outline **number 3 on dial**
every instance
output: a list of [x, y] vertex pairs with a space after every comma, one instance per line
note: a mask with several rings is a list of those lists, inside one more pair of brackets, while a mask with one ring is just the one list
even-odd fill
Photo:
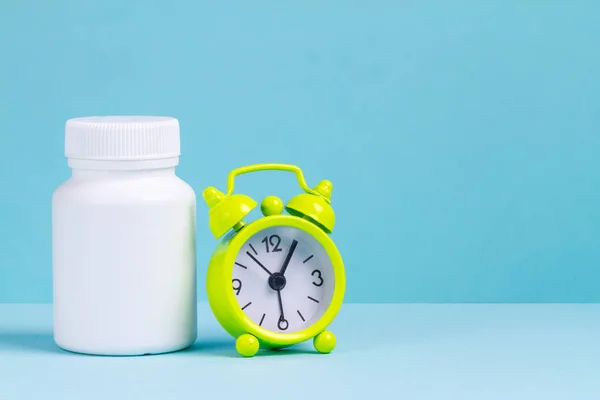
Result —
[[321, 272], [320, 270], [314, 270], [311, 274], [313, 277], [316, 276], [317, 282], [313, 282], [313, 285], [318, 287], [322, 286], [324, 281], [322, 277]]

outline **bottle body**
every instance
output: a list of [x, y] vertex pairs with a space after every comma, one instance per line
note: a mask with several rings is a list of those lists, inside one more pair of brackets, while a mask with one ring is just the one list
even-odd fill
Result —
[[196, 199], [193, 189], [175, 175], [174, 167], [143, 170], [73, 170], [73, 176], [56, 190], [52, 198], [53, 253], [54, 331], [55, 341], [60, 347], [73, 352], [107, 355], [136, 355], [161, 353], [180, 350], [191, 345], [197, 337], [196, 286]]

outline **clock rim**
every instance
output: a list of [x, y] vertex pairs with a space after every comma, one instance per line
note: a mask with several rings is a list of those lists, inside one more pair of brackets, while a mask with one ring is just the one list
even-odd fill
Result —
[[[343, 303], [346, 282], [344, 264], [340, 253], [330, 236], [310, 221], [295, 216], [283, 215], [275, 215], [262, 218], [251, 223], [225, 237], [215, 252], [212, 261], [212, 269], [220, 272], [219, 277], [213, 275], [207, 281], [207, 291], [213, 312], [221, 324], [230, 334], [236, 338], [245, 333], [249, 333], [257, 337], [261, 344], [270, 347], [281, 347], [298, 343], [308, 340], [316, 336], [327, 328], [337, 315]], [[242, 311], [231, 288], [231, 282], [235, 260], [240, 250], [250, 237], [261, 231], [276, 226], [286, 226], [302, 230], [313, 237], [323, 246], [331, 261], [335, 281], [331, 300], [322, 316], [313, 324], [300, 331], [289, 333], [278, 333], [259, 326]]]

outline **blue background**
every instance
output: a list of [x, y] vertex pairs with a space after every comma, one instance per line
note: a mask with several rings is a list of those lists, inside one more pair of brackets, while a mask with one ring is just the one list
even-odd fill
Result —
[[[227, 172], [239, 166], [263, 161], [299, 164], [311, 185], [325, 178], [334, 182], [333, 202], [338, 220], [334, 235], [348, 266], [348, 302], [600, 302], [600, 12], [597, 2], [449, 1], [314, 1], [294, 2], [240, 1], [164, 1], [1, 0], [0, 11], [0, 302], [48, 302], [52, 301], [50, 200], [53, 190], [70, 176], [63, 153], [63, 128], [67, 118], [90, 115], [125, 114], [172, 115], [181, 121], [183, 154], [178, 172], [198, 193], [198, 236], [199, 300], [205, 300], [203, 285], [205, 266], [216, 243], [208, 231], [206, 209], [199, 193], [209, 184], [225, 189]], [[243, 176], [235, 188], [258, 198], [272, 193], [287, 199], [298, 191], [293, 176], [278, 172]]]

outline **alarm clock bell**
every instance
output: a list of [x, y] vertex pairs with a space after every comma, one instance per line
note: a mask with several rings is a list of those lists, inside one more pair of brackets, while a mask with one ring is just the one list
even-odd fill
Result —
[[203, 196], [209, 208], [209, 227], [215, 238], [223, 236], [229, 229], [233, 228], [237, 230], [244, 226], [243, 218], [253, 210], [257, 206], [257, 202], [247, 195], [241, 194], [234, 194], [227, 196], [216, 188], [212, 187], [208, 187], [203, 191]]
[[287, 203], [286, 210], [289, 214], [309, 220], [317, 225], [327, 233], [331, 233], [335, 223], [335, 215], [330, 203], [332, 184], [329, 180], [323, 180], [312, 190], [319, 195], [308, 193], [302, 193], [295, 196]]
[[[213, 187], [207, 187], [202, 194], [209, 208], [209, 227], [215, 238], [221, 237], [230, 229], [238, 230], [245, 225], [242, 219], [257, 206], [257, 202], [247, 195], [241, 194], [233, 194], [227, 195]], [[323, 180], [313, 189], [313, 193], [304, 192], [293, 197], [284, 208], [291, 215], [306, 219], [317, 225], [327, 233], [332, 233], [335, 222], [335, 215], [330, 203], [332, 184], [329, 180]]]

